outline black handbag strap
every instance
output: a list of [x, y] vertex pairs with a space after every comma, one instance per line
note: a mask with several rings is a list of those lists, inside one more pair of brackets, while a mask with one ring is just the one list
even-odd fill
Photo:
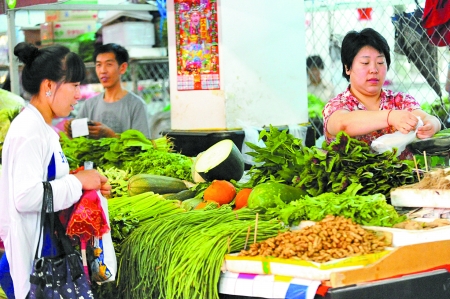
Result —
[[39, 258], [38, 254], [39, 250], [39, 246], [41, 239], [46, 218], [49, 220], [50, 230], [51, 234], [52, 233], [56, 232], [56, 236], [63, 246], [64, 252], [67, 255], [75, 253], [73, 246], [71, 244], [70, 240], [67, 236], [64, 228], [59, 218], [54, 211], [53, 204], [53, 193], [51, 183], [46, 181], [43, 184], [44, 190], [43, 203], [41, 211], [40, 228], [40, 232], [38, 244], [35, 254], [35, 259]]

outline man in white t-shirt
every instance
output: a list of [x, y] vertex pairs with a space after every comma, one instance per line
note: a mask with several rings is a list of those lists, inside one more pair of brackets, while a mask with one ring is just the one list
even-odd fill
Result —
[[[140, 131], [148, 138], [150, 138], [150, 131], [147, 111], [147, 107], [143, 99], [132, 92], [126, 90], [122, 87], [121, 76], [127, 71], [129, 56], [127, 51], [123, 46], [112, 43], [96, 47], [93, 57], [96, 69], [96, 73], [100, 82], [104, 88], [104, 92], [86, 100], [75, 118], [89, 118], [89, 138], [98, 139], [104, 137], [114, 137], [118, 134], [130, 129], [135, 129]], [[70, 137], [72, 132], [70, 128], [71, 121], [67, 121], [65, 125], [65, 130]]]

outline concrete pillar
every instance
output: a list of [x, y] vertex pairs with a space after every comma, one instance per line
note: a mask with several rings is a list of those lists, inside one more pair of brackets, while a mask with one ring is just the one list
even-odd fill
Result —
[[174, 0], [168, 0], [167, 5], [168, 24], [171, 112], [171, 130], [227, 130], [253, 126], [261, 127], [271, 125], [278, 126], [304, 123], [308, 122], [307, 96], [306, 89], [307, 84], [306, 71], [304, 1], [293, 0], [267, 1], [217, 0], [220, 73], [220, 90], [201, 90], [181, 91], [177, 90], [177, 67]]

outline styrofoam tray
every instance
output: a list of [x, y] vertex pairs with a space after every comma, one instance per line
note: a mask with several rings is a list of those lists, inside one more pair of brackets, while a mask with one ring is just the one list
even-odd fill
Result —
[[450, 190], [442, 189], [415, 189], [397, 188], [390, 191], [391, 200], [391, 204], [394, 206], [411, 207], [429, 207], [450, 208]]
[[381, 252], [359, 256], [354, 256], [342, 259], [339, 259], [324, 263], [318, 263], [295, 259], [289, 259], [258, 256], [253, 257], [241, 256], [237, 256], [237, 254], [227, 254], [225, 257], [225, 263], [222, 269], [228, 271], [236, 273], [260, 274], [267, 274], [287, 276], [306, 279], [317, 280], [330, 280], [331, 273], [335, 272], [361, 268], [376, 261], [390, 253], [390, 249]]
[[[439, 227], [425, 230], [409, 230], [405, 229], [384, 227], [370, 226], [362, 226], [366, 229], [377, 231], [381, 231], [388, 232], [392, 233], [392, 246], [396, 247], [437, 241], [450, 240], [450, 225], [448, 226]], [[430, 218], [417, 218], [412, 220], [428, 222], [435, 220]]]

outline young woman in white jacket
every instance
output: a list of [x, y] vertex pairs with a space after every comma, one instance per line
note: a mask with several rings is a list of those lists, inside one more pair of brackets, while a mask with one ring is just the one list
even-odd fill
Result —
[[[0, 236], [4, 243], [5, 252], [0, 263], [0, 284], [10, 298], [25, 299], [31, 286], [29, 280], [40, 231], [40, 215], [43, 199], [43, 181], [47, 180], [47, 170], [51, 157], [54, 156], [56, 172], [55, 180], [51, 181], [54, 199], [54, 210], [59, 211], [70, 207], [80, 199], [83, 190], [100, 190], [107, 195], [111, 187], [107, 182], [107, 178], [101, 175], [95, 170], [80, 171], [76, 174], [69, 174], [69, 165], [60, 146], [58, 135], [51, 126], [53, 118], [68, 116], [80, 98], [80, 84], [85, 75], [85, 67], [81, 58], [64, 46], [57, 45], [39, 49], [31, 44], [19, 43], [14, 49], [14, 53], [24, 65], [22, 73], [22, 86], [31, 96], [31, 101], [13, 121], [5, 139], [2, 156], [2, 175], [0, 181]], [[12, 289], [7, 269], [8, 263], [13, 284]]]

